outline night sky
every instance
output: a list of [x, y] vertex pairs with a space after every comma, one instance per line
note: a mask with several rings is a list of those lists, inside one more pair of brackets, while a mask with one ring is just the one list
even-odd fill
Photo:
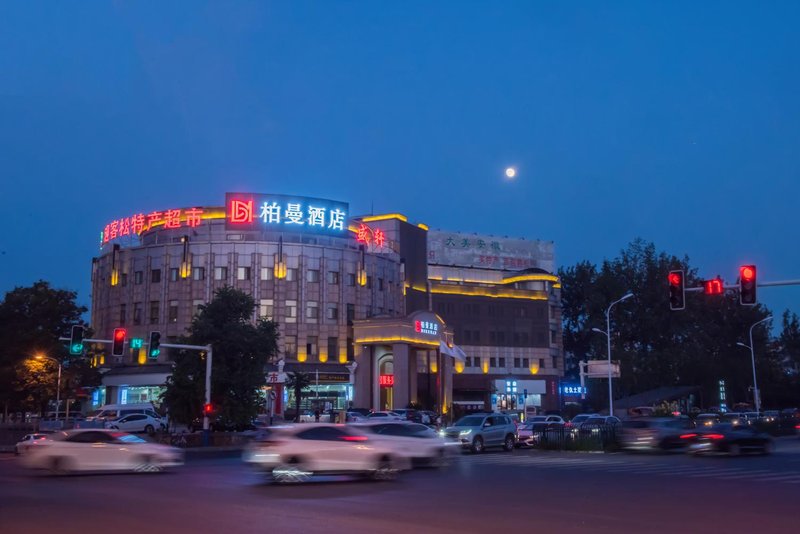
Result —
[[[352, 213], [399, 211], [434, 228], [554, 240], [558, 265], [613, 257], [636, 236], [654, 242], [659, 250], [688, 257], [704, 276], [734, 281], [741, 263], [756, 263], [762, 280], [800, 278], [800, 251], [798, 247], [800, 112], [800, 2], [435, 2], [4, 2], [0, 7], [0, 196], [0, 292], [43, 278], [79, 292], [80, 303], [89, 304], [91, 258], [98, 253], [99, 231], [113, 219], [166, 208], [222, 204], [226, 190], [294, 194], [349, 201]], [[758, 297], [777, 313], [788, 307], [799, 313], [800, 288], [761, 288]], [[507, 165], [519, 169], [514, 182], [504, 178]]]

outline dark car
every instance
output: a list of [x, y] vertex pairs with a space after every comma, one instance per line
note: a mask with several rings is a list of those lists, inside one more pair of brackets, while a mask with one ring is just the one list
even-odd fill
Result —
[[[240, 432], [256, 430], [257, 428], [258, 421], [256, 420], [248, 424], [234, 423], [220, 418], [210, 420], [209, 426], [210, 432]], [[190, 432], [203, 431], [203, 418], [199, 418], [192, 421], [192, 424], [189, 426]]]
[[743, 453], [750, 453], [755, 452], [763, 454], [771, 454], [774, 449], [773, 438], [751, 426], [736, 426], [728, 424], [718, 424], [708, 429], [699, 427], [695, 431], [688, 451], [693, 454], [712, 453], [720, 453], [737, 456]]

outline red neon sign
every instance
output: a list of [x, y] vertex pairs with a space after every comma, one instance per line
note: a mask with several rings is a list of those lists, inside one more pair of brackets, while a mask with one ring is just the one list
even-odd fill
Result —
[[162, 225], [166, 228], [180, 228], [185, 220], [185, 226], [192, 227], [199, 227], [203, 213], [203, 208], [191, 208], [189, 209], [171, 209], [163, 212], [155, 211], [148, 214], [139, 213], [132, 216], [113, 221], [105, 226], [101, 236], [103, 244], [123, 236], [138, 235], [158, 225]]
[[385, 240], [385, 233], [380, 229], [376, 229], [373, 234], [375, 245], [382, 248], [384, 244]]
[[381, 374], [379, 377], [379, 385], [382, 387], [392, 387], [394, 384], [394, 375], [385, 374]]
[[415, 322], [415, 332], [420, 333], [421, 331], [421, 321], [417, 320]]
[[234, 199], [230, 201], [228, 219], [230, 223], [239, 224], [249, 224], [253, 222], [253, 199], [247, 201]]
[[704, 293], [708, 295], [719, 295], [724, 293], [724, 288], [723, 281], [719, 278], [708, 280], [704, 281]]
[[357, 231], [356, 238], [357, 241], [364, 244], [369, 245], [372, 239], [372, 231], [367, 225], [362, 223], [359, 227]]

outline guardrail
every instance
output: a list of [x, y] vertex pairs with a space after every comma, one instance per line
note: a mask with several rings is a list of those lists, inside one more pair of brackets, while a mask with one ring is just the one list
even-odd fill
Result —
[[616, 425], [588, 425], [584, 424], [579, 427], [570, 427], [565, 425], [536, 427], [533, 428], [533, 447], [548, 450], [603, 451], [612, 450], [618, 448]]

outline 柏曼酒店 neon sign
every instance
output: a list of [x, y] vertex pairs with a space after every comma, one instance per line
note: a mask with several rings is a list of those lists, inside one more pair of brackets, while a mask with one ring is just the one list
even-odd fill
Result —
[[254, 230], [265, 229], [344, 236], [348, 229], [348, 204], [343, 202], [305, 197], [243, 193], [226, 193], [226, 230]]

